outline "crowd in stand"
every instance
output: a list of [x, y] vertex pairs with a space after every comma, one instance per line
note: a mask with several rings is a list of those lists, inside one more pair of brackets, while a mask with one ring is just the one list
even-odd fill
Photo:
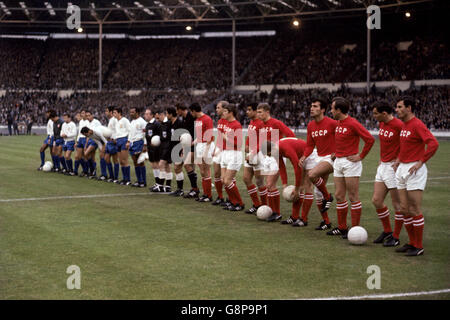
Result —
[[[230, 87], [232, 56], [230, 38], [200, 38], [199, 40], [183, 39], [157, 40], [103, 40], [102, 61], [103, 88], [114, 89], [172, 88], [177, 90], [190, 88], [203, 89], [224, 89]], [[366, 75], [366, 49], [364, 44], [342, 41], [296, 39], [286, 35], [272, 37], [238, 38], [236, 42], [236, 73], [239, 84], [335, 83], [365, 81]], [[98, 40], [64, 40], [52, 39], [47, 41], [18, 39], [0, 39], [0, 89], [34, 88], [45, 89], [98, 89]], [[386, 41], [373, 44], [371, 67], [373, 81], [382, 81], [450, 78], [448, 45], [446, 41], [437, 39], [423, 39], [418, 37], [410, 40], [410, 45], [399, 50], [397, 41]]]
[[394, 88], [383, 91], [378, 91], [368, 94], [364, 92], [352, 92], [345, 87], [336, 92], [329, 92], [325, 90], [275, 90], [270, 94], [263, 92], [258, 92], [251, 94], [226, 94], [222, 91], [212, 90], [202, 95], [193, 95], [186, 91], [158, 92], [143, 91], [140, 95], [130, 96], [120, 91], [105, 91], [101, 93], [75, 93], [69, 97], [63, 98], [58, 97], [56, 92], [9, 92], [4, 96], [0, 98], [0, 123], [4, 125], [8, 124], [8, 116], [14, 111], [16, 123], [28, 123], [32, 119], [35, 125], [42, 125], [46, 123], [45, 110], [54, 109], [60, 114], [67, 112], [75, 114], [83, 108], [87, 108], [93, 112], [94, 116], [102, 122], [106, 123], [104, 112], [105, 107], [109, 105], [121, 105], [127, 113], [130, 107], [156, 107], [164, 108], [180, 103], [189, 104], [197, 102], [204, 107], [205, 113], [218, 120], [213, 107], [219, 98], [225, 98], [238, 104], [238, 119], [244, 126], [248, 125], [248, 120], [245, 115], [246, 104], [254, 101], [263, 102], [269, 102], [272, 106], [273, 114], [289, 126], [295, 128], [304, 129], [310, 120], [309, 113], [310, 102], [312, 97], [320, 96], [330, 100], [336, 96], [342, 96], [348, 98], [352, 103], [351, 115], [356, 118], [368, 129], [376, 129], [378, 125], [371, 115], [371, 106], [376, 100], [383, 99], [394, 102], [397, 97], [403, 94], [412, 95], [417, 101], [418, 108], [417, 115], [431, 130], [450, 130], [450, 122], [448, 109], [450, 105], [450, 86], [434, 86], [414, 88], [400, 93]]

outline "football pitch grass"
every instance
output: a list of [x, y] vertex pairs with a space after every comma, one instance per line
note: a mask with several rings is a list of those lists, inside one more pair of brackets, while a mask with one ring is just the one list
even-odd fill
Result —
[[[339, 237], [327, 236], [324, 231], [313, 230], [322, 219], [315, 205], [311, 209], [308, 227], [300, 228], [259, 221], [255, 216], [239, 212], [230, 213], [210, 205], [160, 194], [149, 194], [148, 189], [139, 189], [36, 170], [40, 161], [38, 151], [44, 136], [0, 137], [0, 299], [295, 299], [360, 296], [450, 289], [449, 210], [450, 160], [450, 141], [440, 140], [439, 150], [427, 165], [429, 178], [423, 201], [423, 212], [425, 219], [424, 256], [408, 257], [371, 242], [383, 231], [371, 201], [373, 182], [379, 155], [378, 140], [363, 163], [360, 192], [363, 209], [361, 224], [368, 231], [369, 239], [365, 246], [353, 246]], [[67, 277], [66, 269], [73, 264], [81, 269], [81, 290], [69, 290], [66, 285]], [[381, 269], [381, 289], [368, 290], [366, 283], [369, 275], [366, 268], [375, 264]], [[242, 170], [236, 179], [247, 209], [251, 203], [241, 177]], [[450, 299], [450, 293], [435, 295], [402, 297], [396, 299]], [[282, 214], [285, 219], [290, 215], [291, 205], [282, 199]], [[334, 202], [329, 212], [331, 223], [336, 224], [336, 210]], [[404, 227], [401, 234], [401, 246], [408, 240]], [[290, 184], [294, 182], [292, 166], [288, 164]], [[153, 183], [152, 173], [147, 162], [148, 182]], [[391, 211], [391, 221], [393, 226], [392, 206], [388, 197], [387, 203]], [[186, 178], [185, 191], [190, 186]], [[334, 194], [334, 185], [328, 187]]]

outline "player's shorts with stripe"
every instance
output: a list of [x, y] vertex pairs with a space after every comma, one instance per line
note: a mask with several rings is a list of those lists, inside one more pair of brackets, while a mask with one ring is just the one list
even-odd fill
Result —
[[197, 143], [195, 146], [195, 157], [198, 159], [203, 159], [205, 162], [210, 164], [212, 162], [215, 146], [214, 142], [209, 143], [209, 147], [207, 143]]
[[306, 170], [310, 170], [312, 169], [319, 163], [318, 159], [318, 155], [316, 149], [314, 149], [312, 153], [306, 158], [303, 164], [303, 168]]
[[108, 154], [112, 155], [117, 154], [117, 150], [116, 143], [115, 145], [112, 141], [108, 141], [106, 145], [105, 152], [107, 154]]
[[400, 163], [398, 167], [395, 175], [397, 184], [397, 189], [406, 189], [407, 191], [418, 190], [424, 190], [426, 186], [427, 178], [427, 168], [424, 163], [419, 170], [415, 173], [411, 175], [408, 170], [418, 162], [412, 162], [410, 163]]
[[142, 152], [144, 144], [144, 140], [137, 140], [139, 141], [130, 142], [130, 146], [129, 151], [130, 155], [138, 154]]
[[224, 168], [228, 170], [232, 170], [239, 171], [242, 165], [243, 159], [243, 155], [241, 151], [235, 150], [223, 150], [222, 152], [221, 161], [221, 165], [220, 163], [221, 168]]
[[392, 189], [397, 188], [397, 184], [395, 175], [396, 175], [394, 170], [392, 166], [395, 162], [381, 162], [377, 168], [377, 172], [375, 178], [375, 182], [381, 182], [385, 184], [388, 189]]
[[64, 146], [64, 140], [63, 138], [59, 138], [54, 141], [56, 147], [57, 146]]
[[160, 159], [168, 162], [169, 164], [173, 162], [172, 161], [171, 155], [172, 151], [171, 146], [169, 141], [167, 142], [162, 142], [160, 146]]
[[44, 141], [44, 144], [52, 146], [53, 144], [53, 140], [54, 142], [53, 136], [48, 135]]
[[79, 148], [84, 148], [86, 144], [86, 137], [80, 137], [78, 140], [76, 147]]
[[121, 152], [122, 150], [126, 150], [126, 145], [128, 141], [128, 138], [126, 137], [116, 138], [116, 147], [118, 152]]
[[260, 171], [264, 169], [264, 160], [265, 158], [261, 151], [258, 152], [258, 153], [251, 158], [249, 158], [249, 161], [245, 161], [244, 163], [244, 167], [248, 168], [252, 168], [255, 171]]
[[87, 142], [87, 147], [91, 146], [95, 148], [93, 149], [97, 149], [98, 148], [98, 144], [92, 139], [89, 139], [88, 144]]
[[346, 157], [342, 157], [340, 158], [336, 158], [336, 159], [333, 166], [334, 168], [334, 174], [333, 172], [334, 177], [360, 177], [362, 172], [362, 161], [353, 162], [349, 161]]
[[63, 151], [74, 151], [75, 149], [75, 141], [71, 140], [73, 141], [67, 141], [65, 142], [63, 147]]

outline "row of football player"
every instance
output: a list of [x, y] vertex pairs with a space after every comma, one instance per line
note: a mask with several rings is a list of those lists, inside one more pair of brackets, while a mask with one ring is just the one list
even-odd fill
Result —
[[[314, 120], [308, 125], [307, 142], [295, 138], [293, 132], [282, 123], [270, 117], [270, 106], [266, 104], [248, 106], [247, 114], [252, 121], [249, 126], [249, 136], [253, 132], [265, 131], [268, 141], [273, 130], [278, 130], [281, 139], [278, 145], [267, 144], [266, 156], [259, 150], [250, 150], [246, 140], [246, 157], [244, 165], [244, 179], [254, 206], [247, 212], [254, 213], [259, 206], [266, 203], [271, 207], [273, 214], [267, 221], [281, 221], [280, 206], [280, 195], [275, 185], [280, 174], [284, 188], [287, 184], [286, 171], [281, 157], [289, 158], [294, 166], [296, 179], [291, 216], [281, 223], [297, 226], [306, 226], [308, 212], [313, 198], [311, 187], [305, 181], [309, 181], [316, 186], [323, 198], [318, 204], [324, 219], [318, 228], [324, 230], [332, 227], [326, 212], [333, 199], [326, 187], [327, 176], [334, 172], [337, 206], [338, 226], [326, 234], [347, 236], [348, 229], [346, 220], [348, 208], [346, 197], [347, 191], [351, 206], [352, 226], [359, 225], [362, 208], [358, 193], [359, 181], [362, 170], [361, 162], [373, 145], [374, 139], [366, 129], [348, 114], [351, 104], [345, 99], [337, 96], [330, 105], [334, 120], [325, 116], [327, 102], [314, 98], [311, 105], [311, 115]], [[398, 250], [409, 255], [423, 255], [422, 239], [424, 222], [420, 207], [422, 193], [425, 188], [427, 172], [424, 163], [437, 151], [438, 143], [422, 122], [414, 117], [414, 101], [407, 97], [397, 101], [396, 110], [401, 121], [393, 117], [392, 107], [384, 101], [373, 106], [374, 116], [380, 123], [381, 161], [377, 171], [373, 201], [385, 231], [374, 241], [389, 246], [399, 246], [399, 233], [404, 221], [410, 242]], [[199, 166], [202, 177], [203, 197], [198, 197], [199, 190], [191, 178], [193, 170], [192, 165], [184, 164], [191, 181], [192, 189], [186, 196], [196, 198], [201, 202], [212, 202], [210, 165], [206, 158], [212, 158], [215, 178], [214, 183], [219, 197], [212, 203], [217, 205], [225, 202], [222, 191], [224, 185], [230, 201], [223, 207], [231, 212], [245, 209], [234, 178], [242, 163], [242, 154], [236, 142], [231, 141], [231, 147], [216, 152], [212, 140], [199, 134], [200, 140], [194, 141], [199, 157], [206, 157]], [[227, 136], [235, 138], [234, 131], [242, 129], [235, 118], [236, 107], [223, 101], [218, 103], [216, 110], [221, 117], [218, 126], [218, 141], [229, 147]], [[180, 106], [174, 114], [182, 116], [181, 125], [186, 124], [186, 118], [193, 117], [196, 123], [188, 129], [199, 128], [203, 133], [212, 126], [212, 120], [201, 112], [200, 106], [192, 104], [190, 112]], [[396, 213], [394, 233], [390, 226], [388, 208], [383, 204], [388, 191], [391, 195]], [[154, 159], [151, 146], [147, 151], [153, 168]], [[120, 107], [114, 110], [116, 120], [121, 121]], [[154, 186], [153, 191], [161, 190], [161, 177]], [[366, 144], [359, 154], [359, 141], [361, 137]], [[280, 157], [271, 157], [271, 149], [275, 148]], [[174, 167], [178, 179], [178, 170], [183, 166], [179, 164]], [[301, 219], [298, 213], [303, 207]], [[251, 182], [254, 175], [256, 186]], [[147, 131], [145, 137], [153, 136]]]

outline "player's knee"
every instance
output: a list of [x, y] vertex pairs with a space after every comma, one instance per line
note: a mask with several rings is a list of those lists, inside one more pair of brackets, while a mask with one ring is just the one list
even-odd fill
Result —
[[383, 199], [381, 199], [381, 198], [377, 196], [373, 196], [371, 202], [372, 200], [373, 205], [378, 208], [382, 206], [383, 204]]
[[243, 177], [243, 181], [247, 186], [251, 184], [251, 182], [252, 182], [250, 177], [245, 175]]
[[318, 177], [316, 172], [312, 171], [309, 171], [307, 175], [309, 179], [310, 180], [314, 182], [316, 181]]

